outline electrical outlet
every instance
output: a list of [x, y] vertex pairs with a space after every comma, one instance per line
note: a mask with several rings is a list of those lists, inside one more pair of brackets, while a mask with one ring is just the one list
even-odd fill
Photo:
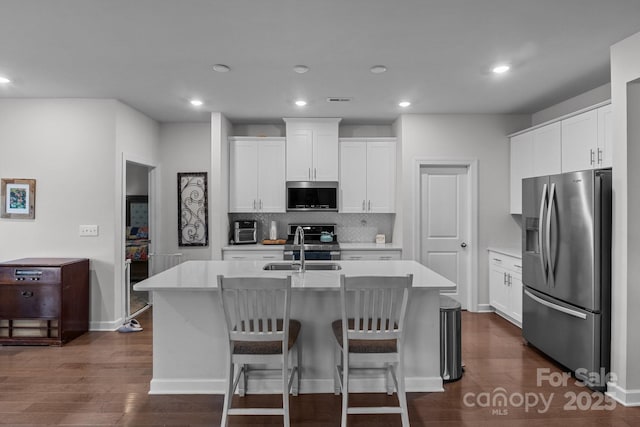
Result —
[[79, 228], [79, 235], [82, 236], [98, 236], [98, 225], [80, 225]]

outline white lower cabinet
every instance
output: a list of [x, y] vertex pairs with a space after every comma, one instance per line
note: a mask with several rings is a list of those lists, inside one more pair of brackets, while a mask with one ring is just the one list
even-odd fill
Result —
[[275, 250], [225, 250], [224, 248], [222, 252], [223, 256], [223, 260], [228, 261], [239, 260], [254, 260], [277, 261], [283, 259], [283, 249]]
[[378, 260], [382, 261], [387, 260], [401, 260], [401, 249], [393, 250], [388, 249], [380, 250], [344, 250], [344, 248], [341, 252], [341, 260]]
[[521, 258], [508, 255], [493, 251], [489, 251], [489, 272], [490, 294], [490, 304], [498, 314], [520, 327], [522, 320], [522, 267]]

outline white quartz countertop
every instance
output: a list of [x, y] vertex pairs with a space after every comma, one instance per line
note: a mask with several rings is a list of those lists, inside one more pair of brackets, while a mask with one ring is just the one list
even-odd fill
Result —
[[[402, 246], [394, 243], [377, 244], [373, 242], [354, 242], [344, 243], [340, 242], [340, 249], [345, 250], [402, 250]], [[284, 250], [284, 245], [266, 245], [259, 243], [258, 244], [230, 245], [222, 248], [223, 251], [253, 251], [276, 250]]]
[[274, 244], [266, 245], [260, 243], [256, 244], [242, 244], [226, 246], [221, 249], [224, 251], [256, 251], [277, 250], [284, 250], [284, 245], [278, 245]]
[[510, 248], [492, 247], [488, 247], [487, 250], [490, 251], [495, 252], [514, 257], [520, 259], [522, 258], [522, 253], [520, 249]]
[[[340, 289], [340, 274], [355, 276], [391, 276], [413, 274], [413, 287], [418, 288], [429, 288], [446, 289], [456, 287], [454, 283], [430, 269], [415, 261], [409, 260], [380, 262], [376, 261], [333, 261], [341, 266], [342, 270], [307, 271], [302, 273], [289, 271], [266, 271], [261, 268], [269, 262], [261, 261], [188, 261], [138, 283], [133, 286], [136, 291], [192, 291], [217, 289], [217, 275], [252, 277], [281, 277], [292, 276], [292, 285], [294, 289], [323, 290]], [[315, 261], [307, 261], [309, 265]]]
[[392, 243], [379, 244], [371, 242], [364, 242], [342, 243], [341, 241], [340, 246], [341, 250], [402, 250], [402, 246]]

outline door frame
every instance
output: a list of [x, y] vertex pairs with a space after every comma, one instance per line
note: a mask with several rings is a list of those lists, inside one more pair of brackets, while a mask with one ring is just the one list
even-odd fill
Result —
[[[157, 241], [158, 221], [158, 180], [160, 175], [159, 166], [151, 159], [134, 154], [122, 152], [121, 167], [121, 182], [119, 198], [120, 202], [120, 209], [119, 222], [115, 228], [117, 246], [116, 247], [115, 277], [120, 279], [120, 285], [118, 288], [120, 292], [120, 296], [116, 298], [120, 305], [115, 311], [121, 315], [119, 323], [128, 321], [128, 292], [126, 278], [125, 276], [126, 272], [124, 265], [125, 255], [126, 201], [127, 169], [127, 163], [134, 163], [148, 168], [148, 195], [149, 235], [154, 236], [151, 240], [148, 250], [149, 253], [153, 252], [153, 247]], [[149, 305], [152, 303], [150, 298]]]
[[429, 166], [442, 167], [466, 167], [468, 171], [467, 176], [467, 203], [468, 209], [466, 221], [469, 234], [467, 245], [469, 252], [469, 259], [467, 267], [468, 284], [467, 295], [467, 311], [478, 311], [478, 210], [478, 159], [470, 158], [445, 159], [439, 158], [414, 158], [413, 175], [412, 227], [418, 237], [413, 239], [413, 256], [415, 261], [419, 262], [422, 247], [421, 234], [421, 208], [420, 204], [421, 188], [421, 169]]

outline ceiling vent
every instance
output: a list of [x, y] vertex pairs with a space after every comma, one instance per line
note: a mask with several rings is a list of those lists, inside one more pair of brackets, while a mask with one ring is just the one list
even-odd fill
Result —
[[353, 99], [352, 98], [346, 97], [328, 97], [327, 100], [327, 102], [332, 103], [340, 103], [349, 102]]

